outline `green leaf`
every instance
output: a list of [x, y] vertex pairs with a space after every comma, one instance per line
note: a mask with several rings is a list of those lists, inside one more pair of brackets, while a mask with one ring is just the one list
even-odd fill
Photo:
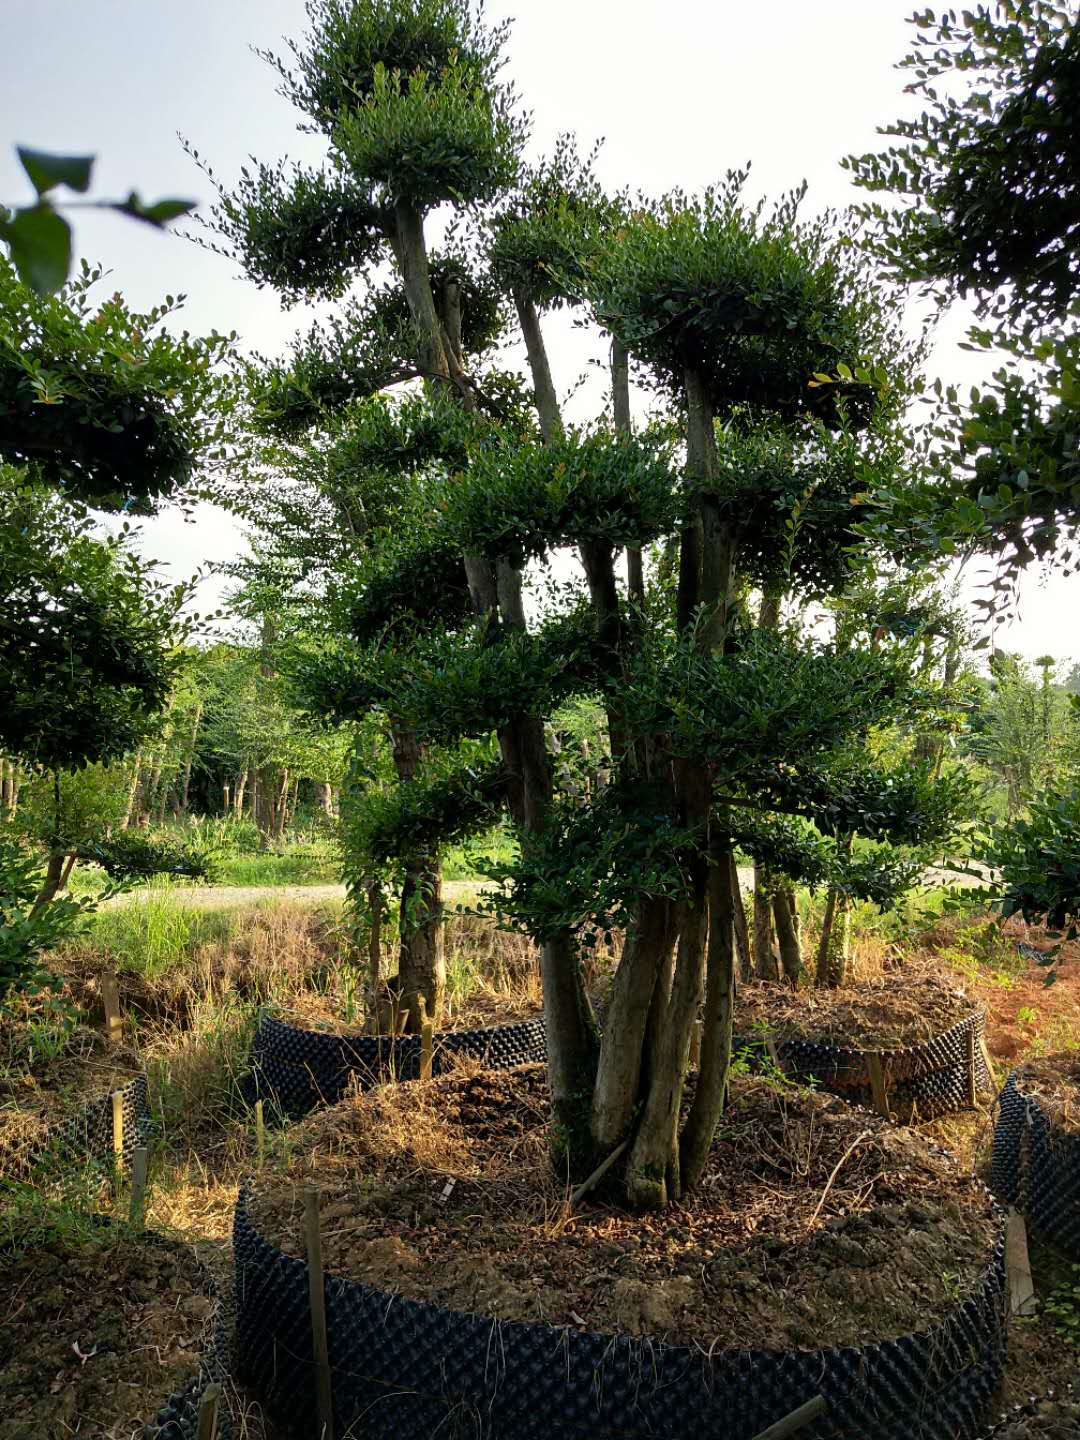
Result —
[[172, 198], [163, 199], [148, 205], [143, 203], [136, 192], [131, 192], [126, 201], [114, 203], [109, 207], [132, 218], [138, 219], [159, 228], [171, 221], [189, 213], [195, 208], [195, 201]]
[[68, 277], [71, 259], [71, 232], [68, 223], [47, 204], [17, 211], [13, 220], [0, 222], [0, 237], [9, 245], [11, 257], [21, 281], [39, 295], [51, 294], [62, 288]]
[[80, 193], [85, 193], [89, 188], [94, 161], [94, 156], [80, 156], [60, 155], [37, 151], [17, 146], [17, 154], [24, 169], [39, 196], [43, 195], [58, 185], [64, 185]]

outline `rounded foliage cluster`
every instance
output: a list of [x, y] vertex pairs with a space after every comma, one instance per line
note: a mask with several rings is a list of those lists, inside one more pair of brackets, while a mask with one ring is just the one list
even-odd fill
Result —
[[586, 259], [595, 252], [620, 216], [620, 206], [605, 195], [593, 173], [592, 156], [580, 159], [571, 136], [561, 136], [550, 159], [525, 169], [517, 185], [489, 221], [488, 253], [493, 271], [508, 292], [528, 296], [540, 310], [578, 303], [585, 297]]
[[[676, 192], [648, 210], [636, 210], [589, 265], [597, 319], [655, 372], [659, 382], [681, 397], [686, 370], [697, 371], [717, 411], [741, 404], [786, 416], [816, 410], [832, 420], [836, 412], [836, 387], [813, 387], [815, 373], [830, 375], [869, 356], [880, 362], [895, 358], [900, 343], [884, 315], [870, 272], [830, 217], [799, 222], [800, 191], [779, 204], [770, 215], [740, 203], [745, 173], [735, 173], [722, 188], [707, 191], [698, 201]], [[849, 413], [873, 400], [872, 387], [851, 381], [845, 386]]]
[[282, 162], [276, 165], [259, 164], [253, 171], [245, 167], [232, 193], [220, 189], [205, 226], [225, 243], [207, 242], [207, 248], [230, 254], [257, 285], [274, 287], [287, 306], [305, 299], [339, 299], [355, 276], [382, 258], [391, 219], [368, 187], [361, 186], [339, 171], [311, 171]]
[[637, 436], [598, 429], [591, 431], [562, 431], [545, 444], [540, 441], [476, 449], [469, 471], [447, 494], [447, 518], [464, 551], [508, 559], [518, 564], [560, 546], [593, 541], [615, 546], [642, 546], [674, 530], [679, 515], [678, 484], [668, 444], [646, 434]]
[[279, 71], [284, 94], [322, 130], [330, 135], [343, 115], [374, 96], [376, 68], [401, 76], [397, 84], [417, 72], [437, 76], [453, 65], [463, 81], [482, 86], [492, 85], [501, 66], [501, 52], [508, 26], [484, 27], [481, 7], [468, 0], [339, 0], [309, 0], [306, 6], [310, 29], [302, 42], [289, 42], [291, 61], [267, 53], [263, 56]]

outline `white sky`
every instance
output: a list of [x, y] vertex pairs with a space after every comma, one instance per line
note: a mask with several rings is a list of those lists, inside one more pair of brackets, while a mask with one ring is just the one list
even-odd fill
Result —
[[[533, 149], [543, 153], [561, 130], [576, 130], [584, 146], [604, 135], [599, 171], [604, 183], [652, 191], [700, 188], [750, 159], [752, 192], [773, 195], [807, 179], [811, 207], [843, 206], [856, 197], [839, 158], [875, 147], [875, 125], [893, 119], [908, 104], [893, 66], [906, 49], [911, 0], [773, 0], [769, 6], [717, 0], [488, 0], [489, 18], [515, 17], [508, 71], [534, 115]], [[211, 188], [180, 148], [175, 132], [183, 132], [227, 182], [250, 155], [270, 161], [284, 154], [317, 163], [322, 142], [296, 133], [294, 111], [274, 93], [274, 76], [248, 47], [282, 48], [281, 35], [298, 35], [306, 24], [300, 0], [0, 0], [0, 199], [16, 204], [28, 190], [13, 145], [98, 154], [94, 194], [121, 196], [134, 186], [147, 199], [180, 194], [208, 202]], [[78, 218], [77, 251], [112, 268], [111, 285], [137, 307], [149, 307], [167, 292], [189, 296], [182, 323], [193, 332], [237, 330], [243, 347], [276, 354], [312, 316], [302, 308], [284, 313], [276, 297], [237, 278], [229, 264], [181, 239], [111, 216], [88, 213]], [[1080, 577], [1025, 577], [1019, 621], [996, 635], [997, 644], [1035, 654], [1080, 658]], [[180, 574], [235, 555], [244, 542], [228, 515], [204, 509], [192, 525], [168, 515], [147, 526], [145, 548]], [[982, 378], [975, 358], [958, 348], [966, 317], [956, 312], [942, 329], [930, 369], [963, 386]], [[579, 337], [561, 327], [551, 338], [557, 384], [569, 389], [586, 364]], [[210, 580], [199, 599], [203, 610], [217, 602], [218, 583]]]

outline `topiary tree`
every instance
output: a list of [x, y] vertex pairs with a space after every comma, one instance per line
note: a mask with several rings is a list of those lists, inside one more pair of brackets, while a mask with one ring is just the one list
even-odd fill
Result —
[[[265, 55], [280, 75], [283, 92], [330, 144], [332, 172], [322, 176], [280, 166], [248, 171], [234, 193], [223, 192], [209, 220], [218, 240], [259, 283], [273, 283], [289, 301], [301, 295], [339, 296], [376, 261], [390, 261], [394, 278], [344, 306], [340, 315], [298, 342], [289, 361], [259, 374], [253, 422], [294, 437], [339, 415], [331, 442], [312, 463], [338, 491], [321, 491], [339, 511], [342, 527], [373, 506], [377, 476], [414, 475], [422, 465], [451, 466], [460, 454], [460, 424], [431, 425], [409, 434], [410, 416], [379, 405], [346, 414], [349, 404], [414, 378], [467, 417], [483, 406], [505, 409], [498, 380], [481, 390], [469, 370], [499, 335], [504, 317], [501, 301], [469, 247], [452, 237], [444, 253], [429, 253], [424, 220], [439, 205], [464, 214], [496, 197], [515, 178], [524, 132], [511, 89], [498, 81], [505, 27], [487, 28], [467, 0], [417, 0], [397, 4], [310, 0], [308, 34], [283, 58]], [[437, 1014], [442, 988], [440, 877], [436, 854], [414, 854], [404, 876], [399, 981], [414, 1029], [419, 1026], [419, 996]], [[423, 765], [423, 749], [409, 729], [393, 724], [393, 751], [400, 783], [413, 785]], [[392, 501], [363, 520], [361, 549], [386, 534], [379, 519], [391, 514], [403, 531], [405, 509], [416, 532], [423, 523], [422, 504], [413, 496], [402, 509]], [[495, 581], [477, 571], [456, 587], [457, 599]], [[438, 568], [439, 560], [417, 539], [418, 550]], [[363, 501], [356, 475], [368, 476]], [[510, 570], [503, 583], [519, 584]]]
[[[718, 1122], [729, 1068], [737, 843], [788, 872], [885, 898], [898, 879], [888, 851], [853, 861], [831, 837], [844, 828], [886, 834], [914, 807], [928, 832], [943, 813], [925, 785], [911, 787], [902, 818], [882, 798], [887, 779], [865, 767], [854, 784], [846, 756], [871, 727], [922, 701], [901, 658], [803, 639], [789, 629], [752, 633], [742, 598], [750, 584], [785, 584], [811, 595], [840, 585], [867, 489], [904, 473], [899, 423], [914, 358], [896, 338], [893, 306], [832, 221], [800, 222], [796, 195], [771, 214], [742, 205], [740, 176], [695, 202], [677, 194], [655, 205], [607, 202], [569, 146], [510, 185], [522, 133], [493, 77], [503, 33], [485, 31], [458, 0], [319, 0], [308, 8], [313, 28], [281, 71], [286, 91], [330, 139], [333, 156], [384, 237], [408, 311], [376, 288], [342, 321], [302, 344], [262, 390], [263, 415], [284, 430], [407, 377], [425, 382], [413, 425], [407, 407], [365, 408], [360, 428], [383, 426], [377, 465], [412, 484], [387, 536], [368, 548], [339, 601], [351, 628], [308, 661], [306, 681], [316, 709], [342, 719], [381, 706], [415, 749], [496, 738], [522, 858], [504, 871], [503, 911], [540, 943], [555, 1127], [575, 1171], [626, 1145], [625, 1193], [635, 1205], [658, 1205], [697, 1183]], [[539, 434], [519, 422], [499, 386], [467, 364], [461, 278], [441, 283], [424, 241], [424, 217], [437, 201], [493, 205], [486, 218], [488, 267], [513, 303], [526, 343]], [[542, 313], [556, 304], [577, 304], [613, 337], [612, 415], [581, 431], [565, 426], [543, 344]], [[272, 250], [263, 274], [329, 275], [329, 255], [302, 268], [287, 237], [296, 218], [314, 235], [310, 184], [296, 207], [288, 194], [242, 191], [219, 208], [217, 223], [242, 256]], [[610, 781], [587, 799], [562, 779], [544, 729], [566, 702], [595, 696], [607, 716]], [[628, 929], [601, 1038], [582, 977], [582, 945], [616, 924]], [[396, 831], [431, 839], [451, 805], [491, 800], [486, 783], [418, 794], [404, 775]], [[586, 587], [552, 588], [539, 623], [529, 624], [520, 583], [524, 565], [568, 545], [580, 555]], [[628, 356], [665, 407], [664, 424], [635, 436], [630, 427]], [[705, 994], [702, 1062], [685, 1124], [679, 1122], [691, 1026]], [[640, 554], [655, 541], [667, 545], [674, 584], [648, 583]], [[614, 560], [623, 547], [632, 560], [623, 592]]]

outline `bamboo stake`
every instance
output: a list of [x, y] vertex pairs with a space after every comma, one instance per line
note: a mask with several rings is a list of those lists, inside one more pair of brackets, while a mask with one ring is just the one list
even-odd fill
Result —
[[219, 1403], [222, 1392], [222, 1386], [215, 1381], [206, 1387], [199, 1402], [196, 1440], [216, 1440]]
[[881, 1054], [877, 1052], [868, 1052], [865, 1056], [869, 1072], [873, 1094], [874, 1108], [887, 1119], [890, 1115], [887, 1091], [884, 1075], [884, 1068]]
[[115, 1192], [119, 1192], [122, 1178], [124, 1141], [124, 1096], [121, 1090], [111, 1092], [113, 1163], [113, 1184]]
[[823, 1396], [818, 1395], [754, 1437], [754, 1440], [782, 1440], [800, 1430], [827, 1410], [827, 1403]]
[[433, 1023], [427, 1012], [425, 996], [421, 995], [418, 1000], [421, 1020], [420, 1079], [424, 1081], [432, 1079], [433, 1063], [433, 1038], [434, 1030]]
[[315, 1185], [305, 1185], [305, 1240], [308, 1266], [309, 1294], [316, 1375], [317, 1411], [319, 1426], [319, 1440], [333, 1440], [333, 1422], [332, 1395], [325, 1302], [325, 1286], [322, 1256], [319, 1211], [320, 1192]]
[[123, 1037], [121, 1013], [117, 977], [111, 972], [103, 972], [100, 983], [106, 1023], [106, 1030], [109, 1041], [113, 1046], [121, 1046]]
[[970, 1026], [965, 1033], [965, 1046], [966, 1074], [969, 1108], [974, 1109], [978, 1108], [976, 1061], [976, 1044], [974, 1026]]
[[1011, 1314], [1023, 1316], [1035, 1313], [1037, 1303], [1028, 1251], [1026, 1225], [1023, 1215], [1013, 1207], [1009, 1209], [1006, 1236], [1006, 1262]]
[[264, 1102], [260, 1098], [255, 1105], [256, 1140], [257, 1166], [261, 1170], [263, 1166], [265, 1150]]
[[117, 1090], [111, 1093], [113, 1153], [119, 1167], [122, 1160], [124, 1145], [124, 1094], [122, 1090]]
[[129, 1223], [134, 1227], [141, 1230], [144, 1225], [148, 1162], [148, 1149], [144, 1146], [139, 1146], [134, 1149], [129, 1210]]

